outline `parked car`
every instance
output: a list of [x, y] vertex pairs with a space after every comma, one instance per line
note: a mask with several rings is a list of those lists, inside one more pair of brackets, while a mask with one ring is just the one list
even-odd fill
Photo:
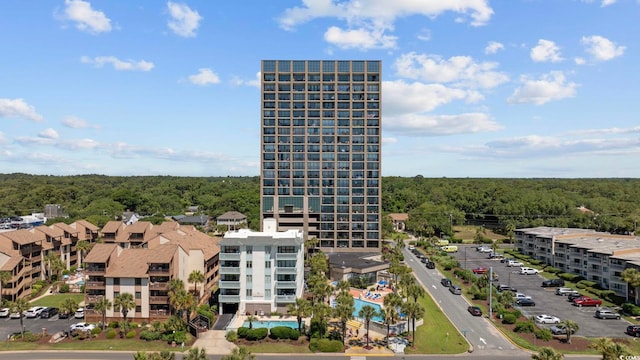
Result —
[[535, 302], [530, 298], [522, 298], [517, 300], [516, 299], [516, 304], [520, 306], [535, 306]]
[[84, 308], [80, 307], [82, 308], [78, 308], [74, 315], [74, 318], [79, 319], [84, 318]]
[[598, 299], [594, 299], [587, 296], [582, 296], [573, 300], [573, 305], [580, 307], [585, 306], [601, 306], [602, 304], [602, 300]]
[[22, 315], [20, 312], [11, 312], [9, 316], [10, 319], [20, 319]]
[[37, 318], [45, 308], [46, 307], [40, 306], [36, 306], [28, 309], [25, 313], [25, 318]]
[[575, 291], [574, 289], [570, 288], [562, 287], [560, 287], [556, 289], [555, 294], [561, 296], [567, 296], [571, 293]]
[[520, 270], [520, 274], [527, 275], [535, 275], [539, 273], [539, 270], [533, 268], [527, 267], [521, 267]]
[[544, 314], [539, 315], [535, 316], [535, 321], [542, 324], [558, 324], [560, 323], [560, 319], [558, 317], [550, 315]]
[[621, 315], [617, 312], [611, 309], [607, 308], [602, 308], [597, 310], [596, 309], [595, 316], [596, 318], [601, 319], [618, 319], [618, 321], [621, 317]]
[[413, 245], [409, 245], [408, 248], [408, 250], [413, 251], [411, 250], [415, 250], [415, 246]]
[[454, 294], [456, 295], [460, 295], [462, 294], [462, 290], [458, 285], [452, 284], [449, 287], [449, 291]]
[[474, 274], [484, 274], [488, 272], [490, 270], [486, 267], [477, 267], [472, 270]]
[[514, 297], [516, 300], [523, 299], [531, 299], [531, 296], [529, 296], [519, 292], [516, 292], [514, 296]]
[[468, 311], [471, 315], [476, 316], [482, 316], [482, 311], [480, 307], [476, 306], [469, 306], [468, 309]]
[[628, 326], [627, 327], [625, 333], [632, 336], [636, 337], [640, 337], [640, 325], [630, 325]]
[[426, 264], [429, 260], [428, 258], [424, 257], [422, 259], [421, 257], [421, 262]]
[[[560, 324], [556, 325], [554, 325], [550, 327], [552, 334], [557, 335], [566, 335], [567, 331], [566, 327], [564, 325]], [[571, 334], [573, 334], [575, 333], [575, 329], [572, 329]]]
[[8, 317], [10, 313], [10, 309], [8, 308], [3, 308], [1, 309], [0, 310], [0, 317]]
[[504, 258], [500, 259], [500, 262], [503, 263], [507, 263], [512, 260], [515, 260], [512, 258], [502, 257]]
[[571, 302], [577, 298], [583, 296], [580, 292], [576, 291], [571, 291], [573, 292], [569, 292], [567, 296], [568, 301]]
[[521, 262], [516, 260], [510, 260], [507, 262], [507, 266], [510, 267], [521, 267], [525, 265]]
[[51, 318], [59, 313], [59, 309], [56, 307], [47, 307], [41, 312], [40, 317], [40, 318], [45, 319]]
[[429, 269], [435, 269], [435, 263], [431, 261], [429, 261], [426, 263], [426, 267]]
[[545, 280], [542, 282], [542, 287], [563, 287], [565, 284], [564, 280], [559, 278], [555, 279], [551, 279]]
[[444, 286], [449, 287], [451, 284], [451, 280], [447, 279], [448, 278], [444, 278], [442, 279], [441, 280], [441, 284]]
[[497, 291], [500, 292], [506, 291], [517, 292], [517, 289], [514, 287], [505, 284], [501, 284], [497, 286]]
[[66, 312], [59, 312], [58, 317], [60, 319], [66, 319], [70, 317], [70, 313]]
[[487, 247], [480, 247], [478, 250], [479, 252], [484, 253], [489, 253], [494, 251], [491, 248]]
[[502, 259], [504, 258], [504, 254], [500, 253], [491, 252], [489, 255], [489, 259]]
[[84, 322], [81, 322], [70, 325], [70, 329], [72, 331], [83, 331], [88, 332], [94, 329], [96, 326], [95, 324], [91, 324]]

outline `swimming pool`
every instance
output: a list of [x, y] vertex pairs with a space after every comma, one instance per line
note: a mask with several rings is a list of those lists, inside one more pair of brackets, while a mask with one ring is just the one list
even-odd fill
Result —
[[[359, 313], [363, 306], [367, 305], [372, 306], [379, 314], [382, 308], [383, 307], [379, 304], [365, 301], [360, 299], [354, 298], [354, 303], [355, 309], [353, 313], [354, 318], [359, 318]], [[383, 317], [379, 315], [378, 316], [374, 316], [371, 320], [379, 322], [383, 322]]]
[[[267, 320], [265, 321], [257, 320], [252, 322], [252, 328], [266, 328], [270, 329], [274, 327], [280, 326], [284, 326], [289, 327], [294, 329], [298, 329], [298, 325], [297, 321], [287, 321]], [[249, 327], [249, 322], [245, 321], [242, 326], [245, 327]]]

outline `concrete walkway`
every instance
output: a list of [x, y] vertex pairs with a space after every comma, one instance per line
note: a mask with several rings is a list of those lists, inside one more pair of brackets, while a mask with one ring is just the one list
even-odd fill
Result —
[[198, 338], [191, 347], [196, 348], [204, 348], [207, 355], [208, 354], [215, 354], [226, 355], [231, 353], [234, 348], [236, 348], [236, 345], [232, 343], [227, 341], [225, 337], [227, 331], [221, 330], [208, 330], [208, 331], [201, 333]]

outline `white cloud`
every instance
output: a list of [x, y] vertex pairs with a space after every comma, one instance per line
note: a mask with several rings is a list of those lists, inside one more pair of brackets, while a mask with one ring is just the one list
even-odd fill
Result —
[[586, 62], [587, 61], [583, 58], [581, 57], [578, 57], [574, 58], [574, 60], [575, 64], [580, 65], [584, 65]]
[[620, 128], [616, 127], [612, 128], [595, 129], [591, 129], [577, 130], [568, 133], [574, 135], [599, 135], [622, 134], [640, 134], [640, 125], [635, 127], [627, 128]]
[[80, 59], [82, 63], [91, 64], [98, 68], [102, 67], [106, 64], [111, 64], [115, 70], [132, 71], [151, 71], [154, 67], [154, 63], [142, 60], [138, 61], [130, 60], [121, 60], [114, 56], [100, 56], [92, 58], [84, 56]]
[[64, 13], [62, 16], [63, 19], [73, 21], [77, 29], [94, 34], [105, 32], [109, 32], [112, 30], [111, 21], [103, 12], [92, 9], [90, 2], [79, 0], [65, 0], [65, 6]]
[[257, 72], [255, 78], [251, 80], [246, 80], [241, 78], [237, 76], [234, 76], [231, 80], [231, 84], [235, 86], [248, 86], [260, 88], [261, 84], [261, 72]]
[[206, 68], [201, 68], [198, 73], [194, 75], [190, 75], [188, 78], [191, 83], [198, 85], [204, 86], [212, 84], [217, 84], [221, 82], [219, 76], [210, 69]]
[[611, 5], [617, 2], [617, 0], [602, 0], [601, 6], [604, 7]]
[[53, 129], [52, 128], [48, 128], [39, 133], [38, 136], [45, 139], [50, 139], [54, 140], [59, 138], [59, 134]]
[[486, 53], [484, 54], [494, 54], [498, 52], [500, 50], [504, 49], [504, 45], [501, 43], [494, 41], [490, 41], [485, 48], [484, 52]]
[[394, 36], [384, 35], [384, 29], [375, 29], [369, 30], [364, 28], [344, 30], [334, 26], [332, 26], [325, 32], [324, 37], [325, 41], [335, 45], [342, 49], [349, 49], [353, 48], [358, 49], [382, 49], [395, 48], [396, 46], [397, 37]]
[[398, 139], [394, 137], [383, 137], [381, 141], [382, 141], [382, 144], [396, 144], [398, 141]]
[[559, 62], [563, 60], [560, 54], [560, 48], [552, 41], [543, 39], [539, 39], [538, 45], [532, 48], [530, 54], [531, 59], [536, 62]]
[[413, 137], [438, 136], [495, 131], [501, 129], [500, 125], [490, 119], [489, 115], [484, 113], [468, 113], [452, 115], [426, 115], [413, 113], [395, 117], [386, 117], [384, 124], [385, 130], [396, 134]]
[[16, 99], [0, 98], [0, 118], [22, 118], [38, 122], [44, 119], [42, 115], [38, 114], [33, 106], [28, 104], [22, 99]]
[[443, 59], [436, 55], [417, 54], [413, 52], [399, 56], [394, 65], [399, 75], [408, 78], [431, 82], [451, 83], [457, 86], [464, 86], [484, 88], [493, 88], [510, 80], [506, 74], [496, 71], [498, 64], [494, 62], [488, 62], [476, 63], [471, 57], [465, 56], [457, 56], [447, 59]]
[[423, 29], [417, 34], [416, 38], [422, 41], [430, 41], [432, 36], [431, 35], [431, 31], [428, 29]]
[[191, 9], [188, 5], [181, 3], [168, 2], [167, 6], [171, 17], [168, 22], [168, 26], [176, 35], [184, 37], [195, 37], [202, 18], [197, 11]]
[[67, 127], [75, 129], [96, 128], [96, 129], [100, 127], [99, 126], [90, 124], [85, 120], [75, 116], [67, 116], [62, 120], [62, 124]]
[[582, 37], [581, 43], [586, 46], [586, 51], [590, 54], [595, 61], [607, 61], [623, 55], [625, 51], [626, 47], [624, 46], [619, 46], [610, 40], [604, 37], [596, 35], [588, 36]]
[[401, 80], [395, 81], [385, 81], [382, 86], [385, 90], [385, 95], [383, 99], [383, 107], [386, 115], [393, 116], [401, 114], [426, 112], [431, 111], [441, 106], [456, 100], [465, 100], [469, 102], [477, 101], [479, 95], [476, 92], [447, 87], [441, 84], [426, 84], [418, 82], [408, 83]]
[[523, 75], [520, 80], [523, 85], [515, 90], [513, 94], [507, 99], [508, 103], [514, 104], [531, 103], [538, 105], [544, 104], [550, 101], [558, 100], [575, 96], [576, 88], [579, 86], [573, 82], [567, 82], [563, 73], [559, 71], [554, 71], [545, 74], [539, 79], [533, 79]]

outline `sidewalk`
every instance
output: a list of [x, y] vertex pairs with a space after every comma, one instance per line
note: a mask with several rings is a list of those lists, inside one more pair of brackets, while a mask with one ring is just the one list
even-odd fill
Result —
[[226, 355], [231, 353], [234, 348], [236, 348], [236, 345], [226, 340], [226, 331], [222, 330], [208, 330], [208, 331], [201, 333], [197, 339], [192, 346], [192, 348], [197, 348], [195, 347], [204, 348], [207, 355], [213, 354]]

